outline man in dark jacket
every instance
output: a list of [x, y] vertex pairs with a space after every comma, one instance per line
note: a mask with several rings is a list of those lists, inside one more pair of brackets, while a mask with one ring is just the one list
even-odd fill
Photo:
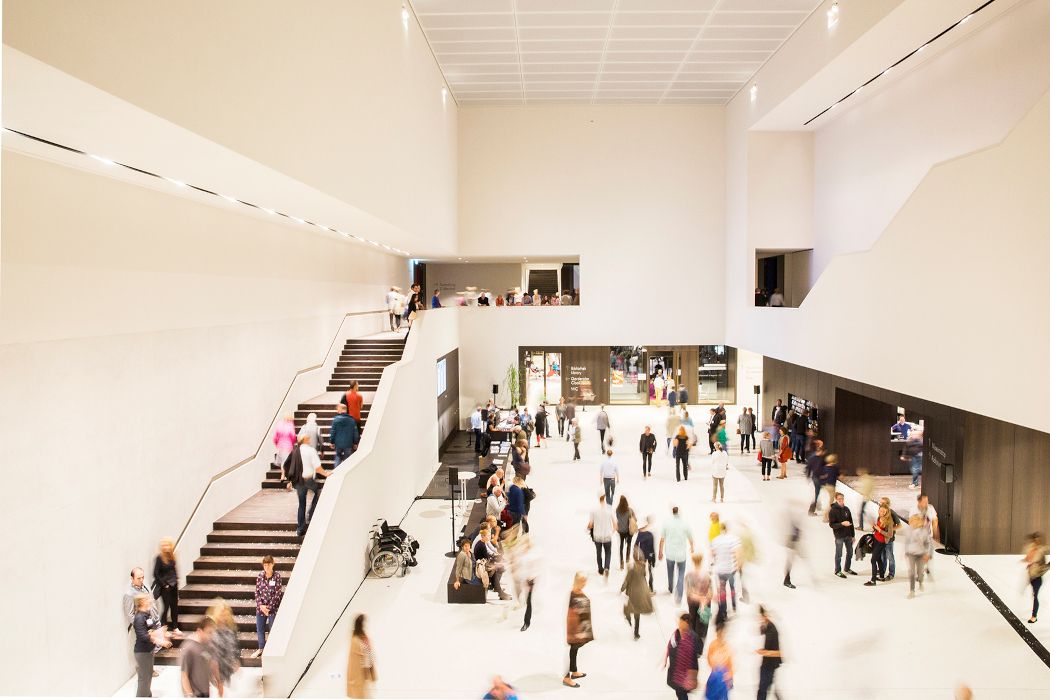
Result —
[[[856, 575], [856, 572], [851, 569], [854, 537], [855, 533], [851, 511], [844, 503], [843, 493], [837, 492], [828, 514], [828, 519], [835, 536], [835, 575], [841, 578], [846, 578], [846, 574]], [[844, 546], [846, 553], [845, 574], [841, 567], [841, 551]]]
[[639, 448], [642, 456], [643, 479], [651, 475], [653, 452], [654, 454], [657, 444], [656, 436], [652, 434], [650, 426], [646, 426], [643, 433], [640, 438]]
[[348, 458], [352, 454], [359, 439], [359, 433], [357, 422], [347, 412], [347, 405], [340, 403], [336, 407], [337, 413], [332, 422], [329, 437], [329, 441], [335, 452], [333, 469]]
[[809, 515], [815, 515], [822, 482], [825, 459], [825, 454], [822, 441], [818, 440], [814, 442], [815, 451], [807, 458], [805, 471], [811, 480], [814, 487], [814, 498], [809, 508]]
[[783, 425], [786, 419], [787, 410], [782, 404], [782, 400], [777, 399], [776, 404], [771, 413], [771, 421], [778, 426]]

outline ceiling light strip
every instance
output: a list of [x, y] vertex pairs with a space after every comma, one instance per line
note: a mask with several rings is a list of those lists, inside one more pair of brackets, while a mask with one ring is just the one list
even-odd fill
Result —
[[[205, 194], [225, 200], [230, 203], [237, 203], [263, 211], [269, 214], [283, 217], [304, 225], [308, 225], [322, 230], [339, 233], [347, 238], [352, 235], [320, 224], [268, 208], [227, 195], [217, 193], [211, 190], [120, 162], [14, 129], [3, 126], [3, 130], [30, 140], [71, 153], [88, 157], [109, 166], [117, 166], [139, 174], [166, 181], [180, 188], [189, 188]], [[373, 241], [367, 241], [373, 245], [406, 256], [410, 255], [406, 251]], [[352, 236], [358, 240], [364, 242], [363, 238]]]
[[620, 0], [614, 0], [610, 13], [600, 59], [592, 90], [590, 103], [594, 103], [598, 92], [603, 73], [606, 56], [613, 32], [615, 21], [619, 7]]
[[521, 43], [518, 22], [518, 13], [516, 0], [511, 0], [511, 15], [513, 23], [513, 29], [518, 71], [518, 75], [520, 83], [521, 104], [526, 104], [526, 97], [524, 73], [521, 51]]
[[956, 22], [946, 28], [914, 49], [880, 72], [803, 123], [803, 126], [807, 126], [859, 92], [909, 59], [923, 51], [926, 47], [968, 21], [975, 15], [995, 2], [997, 0], [988, 0]]
[[413, 5], [410, 0], [406, 0], [406, 6], [420, 28], [435, 65], [438, 67], [439, 74], [441, 74], [442, 81], [449, 94], [458, 107], [458, 101], [455, 94], [449, 85], [442, 69], [441, 62], [439, 61], [429, 36], [426, 30], [421, 23]]

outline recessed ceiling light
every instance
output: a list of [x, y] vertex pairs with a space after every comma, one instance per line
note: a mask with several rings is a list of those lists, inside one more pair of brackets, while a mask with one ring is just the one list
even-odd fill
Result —
[[968, 21], [973, 17], [973, 13], [966, 15], [961, 21], [960, 24], [964, 24]]
[[186, 187], [186, 183], [183, 182], [172, 178], [167, 177], [163, 178], [175, 185], [181, 187]]
[[750, 92], [750, 99], [753, 103], [757, 99], [758, 89], [757, 84], [753, 84], [750, 89], [749, 94]]
[[276, 215], [276, 213], [274, 210], [263, 207], [260, 207], [262, 211], [263, 211], [271, 215]]
[[291, 218], [295, 221], [301, 224], [305, 224], [306, 223], [304, 220], [293, 216], [289, 218]]
[[223, 198], [232, 203], [237, 203], [237, 199], [231, 196], [227, 195], [219, 195]]
[[401, 16], [404, 27], [407, 31], [410, 16], [409, 11], [405, 5], [402, 5], [401, 12]]
[[89, 154], [91, 158], [92, 158], [108, 166], [115, 165], [115, 162], [109, 159], [93, 154]]

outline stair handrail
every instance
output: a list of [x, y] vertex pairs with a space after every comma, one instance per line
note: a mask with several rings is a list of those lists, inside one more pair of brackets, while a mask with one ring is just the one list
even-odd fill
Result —
[[301, 375], [324, 367], [342, 332], [343, 327], [348, 318], [377, 314], [386, 314], [390, 312], [386, 309], [345, 313], [333, 336], [329, 347], [319, 363], [298, 370], [293, 376], [284, 394], [278, 404], [277, 410], [267, 425], [267, 429], [252, 455], [227, 468], [213, 475], [202, 492], [190, 515], [184, 524], [175, 543], [175, 549], [179, 546], [183, 537], [215, 482], [243, 466], [255, 460], [268, 440], [269, 434], [269, 429], [280, 414], [281, 410], [296, 381]]

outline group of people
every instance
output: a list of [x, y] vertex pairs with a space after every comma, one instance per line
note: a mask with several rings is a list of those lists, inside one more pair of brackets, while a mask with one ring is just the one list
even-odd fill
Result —
[[[524, 293], [517, 289], [508, 291], [506, 295], [500, 294], [494, 296], [491, 291], [468, 286], [464, 292], [456, 294], [454, 305], [459, 306], [564, 306], [579, 305], [579, 289], [563, 290], [559, 293], [548, 295], [541, 294], [537, 288], [530, 293], [527, 289]], [[398, 313], [404, 314], [411, 308], [411, 298], [402, 306], [397, 306], [397, 299], [390, 295], [395, 294], [400, 295], [400, 290], [392, 287], [388, 295], [388, 305], [391, 315], [391, 330], [395, 330], [393, 314]], [[440, 289], [434, 288], [429, 307], [435, 309], [444, 307]]]
[[767, 292], [767, 290], [759, 287], [755, 289], [755, 298], [754, 305], [762, 307], [783, 307], [785, 303], [784, 297], [780, 288], [774, 288], [772, 292]]
[[[407, 295], [399, 288], [395, 286], [391, 286], [385, 296], [385, 305], [388, 313], [390, 330], [394, 332], [399, 331], [404, 321], [410, 330], [412, 321], [416, 318], [417, 313], [426, 309], [426, 303], [424, 295], [419, 284], [412, 284]], [[439, 290], [435, 290], [435, 295], [433, 300], [437, 300]]]
[[[137, 675], [137, 697], [152, 697], [151, 680], [159, 674], [154, 669], [154, 654], [179, 642], [180, 687], [185, 697], [209, 697], [212, 684], [216, 687], [219, 697], [223, 697], [233, 675], [240, 668], [241, 652], [237, 636], [237, 626], [231, 606], [220, 598], [215, 600], [190, 634], [179, 630], [178, 592], [179, 582], [176, 558], [172, 541], [165, 537], [154, 560], [153, 583], [149, 588], [145, 584], [145, 571], [140, 567], [131, 568], [129, 586], [123, 596], [123, 609], [126, 626], [130, 634]], [[265, 647], [266, 635], [272, 625], [283, 596], [283, 581], [280, 572], [275, 570], [273, 556], [263, 556], [255, 587], [256, 623], [258, 647], [251, 657], [258, 658]]]

